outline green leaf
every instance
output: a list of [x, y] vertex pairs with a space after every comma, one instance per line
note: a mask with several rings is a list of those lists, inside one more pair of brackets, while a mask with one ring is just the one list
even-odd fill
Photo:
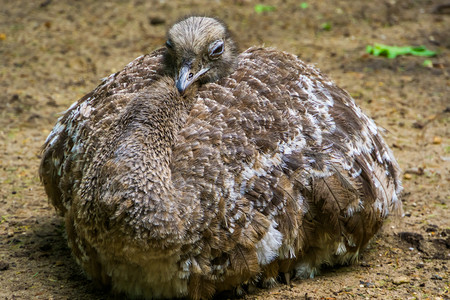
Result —
[[400, 55], [405, 55], [426, 56], [435, 56], [436, 52], [427, 49], [423, 46], [414, 47], [410, 46], [401, 47], [384, 45], [380, 44], [374, 44], [374, 46], [368, 45], [366, 48], [366, 52], [375, 56], [385, 56], [392, 59]]
[[330, 31], [332, 27], [331, 23], [330, 22], [326, 22], [321, 24], [321, 29], [326, 31]]
[[254, 7], [255, 12], [257, 13], [270, 12], [276, 10], [276, 8], [275, 6], [260, 4], [256, 4]]
[[308, 3], [307, 2], [303, 2], [300, 4], [300, 8], [303, 9], [307, 9], [308, 7]]
[[426, 57], [435, 56], [436, 54], [436, 52], [426, 49], [426, 47], [424, 46], [420, 46], [418, 47], [412, 47], [411, 50], [411, 54], [417, 56], [428, 56]]
[[423, 65], [425, 67], [433, 67], [433, 65], [432, 61], [427, 59], [428, 60], [424, 60]]

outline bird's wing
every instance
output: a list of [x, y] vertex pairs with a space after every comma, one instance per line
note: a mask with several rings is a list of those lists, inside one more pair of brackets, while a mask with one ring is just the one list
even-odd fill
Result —
[[159, 49], [150, 54], [139, 57], [130, 63], [122, 70], [103, 79], [102, 83], [95, 89], [71, 105], [58, 120], [55, 126], [47, 138], [43, 148], [43, 156], [39, 171], [40, 176], [50, 200], [60, 213], [64, 214], [71, 203], [71, 196], [79, 184], [79, 180], [84, 167], [88, 165], [99, 139], [103, 136], [102, 132], [107, 130], [130, 100], [130, 95], [149, 85], [161, 76], [162, 70], [161, 64], [163, 49]]

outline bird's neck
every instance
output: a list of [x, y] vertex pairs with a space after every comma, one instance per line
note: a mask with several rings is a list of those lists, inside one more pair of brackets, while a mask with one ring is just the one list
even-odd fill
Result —
[[129, 111], [129, 117], [125, 116], [123, 123], [125, 127], [125, 137], [130, 140], [133, 160], [138, 166], [139, 172], [133, 171], [130, 175], [133, 181], [138, 182], [141, 196], [133, 200], [141, 214], [135, 216], [134, 223], [135, 230], [147, 232], [150, 236], [155, 236], [155, 244], [164, 241], [165, 245], [156, 245], [160, 247], [171, 247], [182, 241], [185, 232], [186, 214], [186, 208], [189, 204], [181, 197], [181, 193], [173, 184], [170, 166], [172, 158], [172, 150], [177, 141], [177, 136], [180, 130], [184, 125], [195, 100], [195, 90], [191, 89], [187, 94], [181, 96], [176, 89], [173, 80], [163, 78], [151, 86], [148, 93], [144, 93], [133, 104]]

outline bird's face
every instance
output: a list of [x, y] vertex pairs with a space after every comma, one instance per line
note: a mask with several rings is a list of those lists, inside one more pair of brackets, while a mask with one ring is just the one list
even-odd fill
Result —
[[233, 72], [236, 62], [236, 48], [225, 26], [220, 22], [215, 19], [206, 17], [189, 17], [173, 25], [174, 26], [168, 31], [166, 46], [167, 50], [165, 58], [165, 62], [169, 69], [169, 71], [174, 77], [178, 91], [183, 94], [187, 88], [195, 82], [202, 83], [215, 81]]

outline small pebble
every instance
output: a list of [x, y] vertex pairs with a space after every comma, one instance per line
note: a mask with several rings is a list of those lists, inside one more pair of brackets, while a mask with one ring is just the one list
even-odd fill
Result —
[[0, 271], [4, 271], [9, 269], [10, 266], [8, 262], [2, 261], [0, 261]]
[[404, 171], [406, 173], [404, 174], [408, 174], [423, 175], [424, 173], [424, 168], [420, 167], [412, 167], [414, 168], [410, 168]]
[[370, 288], [375, 286], [375, 284], [371, 282], [368, 281], [364, 281], [360, 280], [360, 287], [363, 288], [363, 287]]
[[363, 263], [362, 261], [360, 265], [363, 267], [370, 267], [371, 265], [366, 262], [363, 261]]
[[434, 280], [440, 280], [444, 279], [440, 276], [436, 274], [435, 274], [431, 276], [431, 279]]
[[148, 20], [151, 25], [160, 25], [165, 23], [167, 21], [164, 18], [156, 16], [157, 17], [149, 17], [149, 19]]
[[441, 144], [442, 142], [442, 137], [436, 136], [433, 138], [433, 144]]
[[393, 278], [392, 282], [397, 285], [402, 285], [400, 284], [408, 283], [410, 282], [410, 278], [409, 278], [405, 276], [398, 276], [400, 277]]
[[404, 176], [404, 180], [405, 178], [407, 180], [412, 179], [412, 175], [408, 173], [404, 174], [403, 178]]

